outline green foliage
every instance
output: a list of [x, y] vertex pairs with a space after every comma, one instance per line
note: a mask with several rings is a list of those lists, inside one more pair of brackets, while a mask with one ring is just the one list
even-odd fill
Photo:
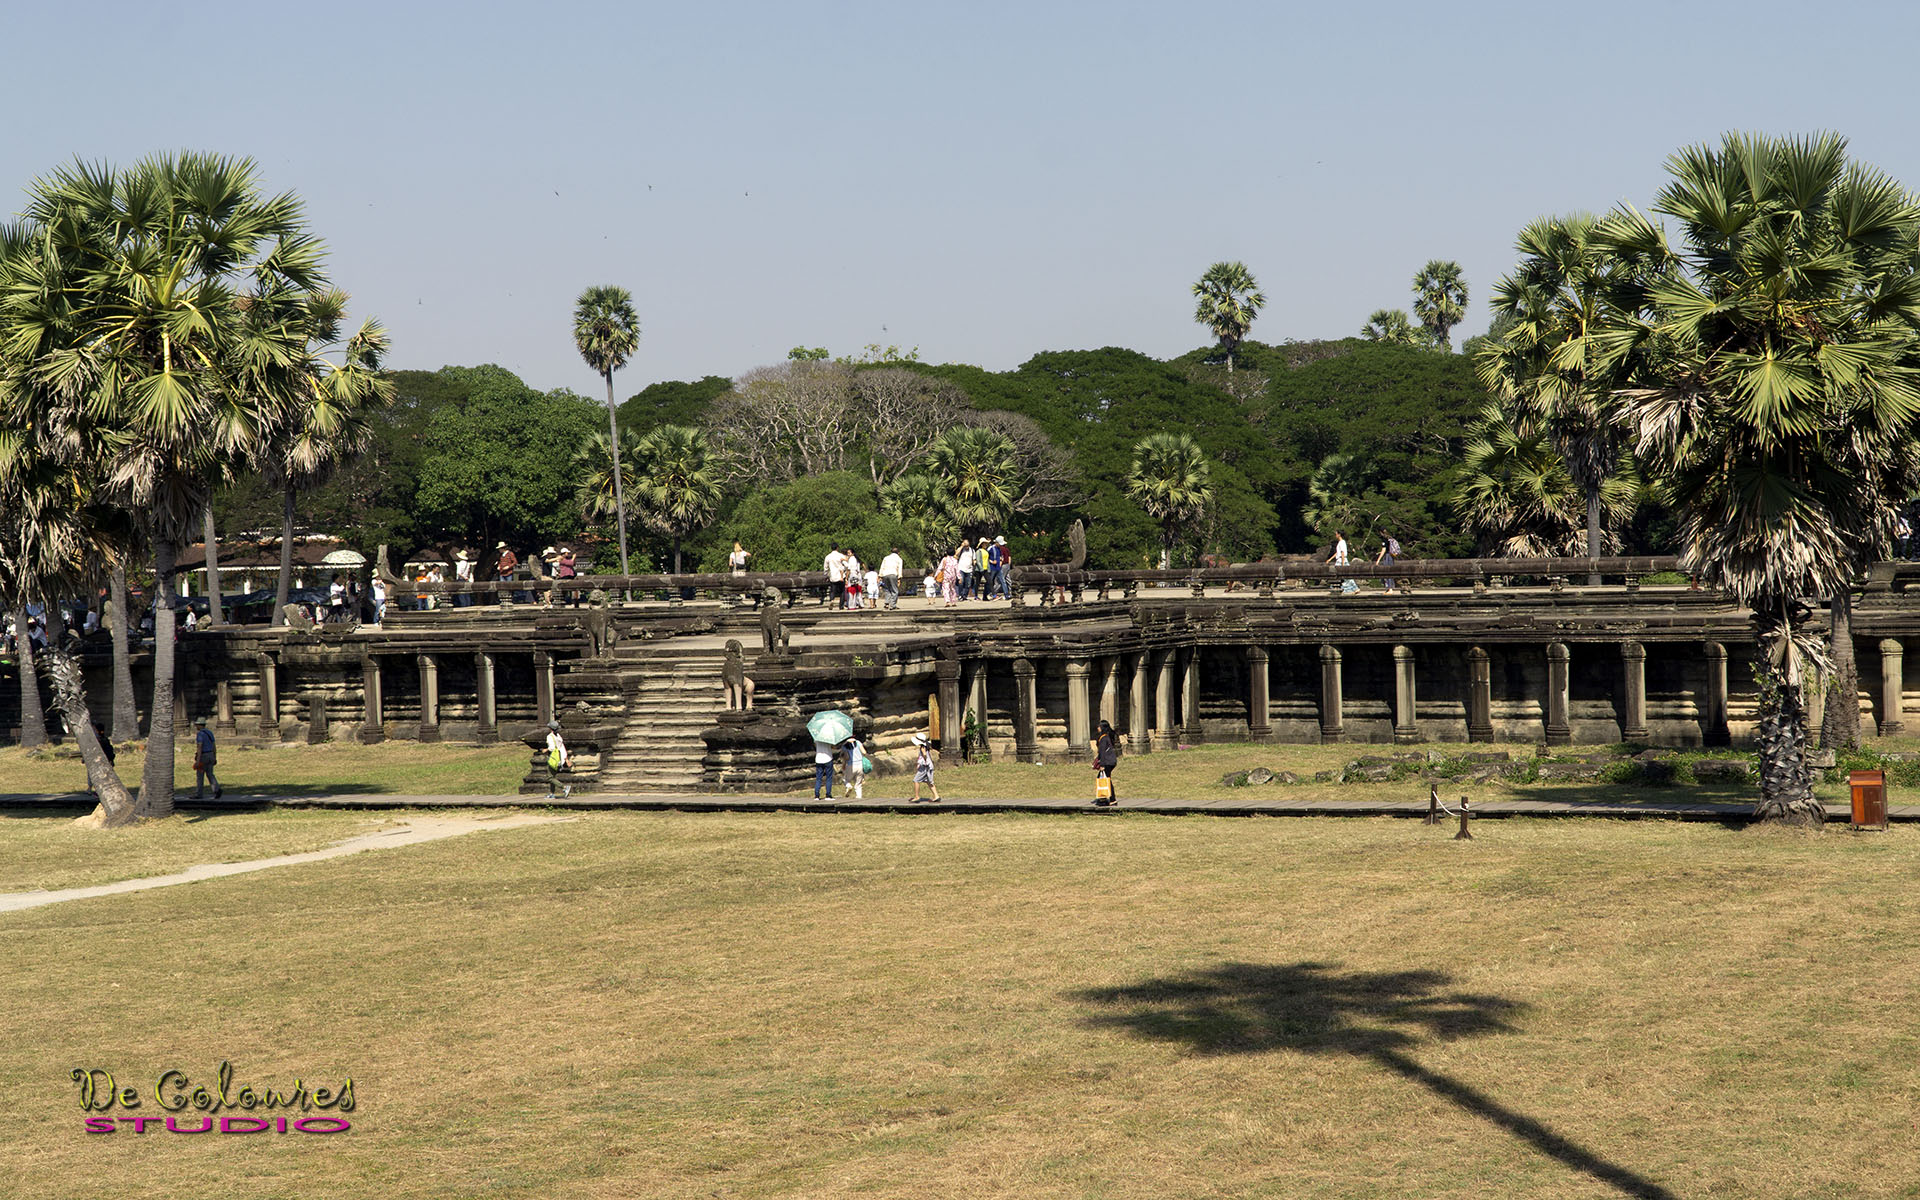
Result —
[[853, 550], [863, 562], [877, 564], [892, 545], [900, 548], [910, 574], [925, 565], [916, 561], [917, 534], [900, 520], [881, 512], [870, 482], [858, 474], [843, 471], [820, 474], [752, 493], [715, 527], [705, 545], [700, 570], [724, 571], [727, 549], [735, 539], [754, 554], [754, 569], [769, 571], [820, 571], [826, 555], [836, 544]]
[[617, 410], [618, 423], [623, 433], [630, 430], [643, 435], [663, 425], [700, 426], [713, 402], [732, 388], [732, 379], [723, 376], [709, 375], [695, 381], [662, 381], [651, 384], [620, 404]]
[[1409, 346], [1419, 346], [1427, 344], [1427, 338], [1403, 309], [1379, 309], [1370, 315], [1361, 330], [1361, 336], [1370, 341]]
[[968, 536], [1003, 528], [1019, 490], [1011, 440], [990, 429], [963, 426], [945, 431], [935, 443], [928, 459], [929, 470], [943, 482], [948, 516]]
[[1221, 261], [1212, 265], [1192, 287], [1192, 293], [1197, 299], [1195, 320], [1209, 330], [1226, 356], [1231, 369], [1234, 350], [1244, 338], [1266, 300], [1245, 263]]
[[1128, 496], [1140, 504], [1148, 517], [1162, 526], [1162, 567], [1168, 566], [1181, 527], [1193, 524], [1204, 515], [1213, 499], [1210, 465], [1193, 439], [1182, 433], [1162, 432], [1148, 435], [1135, 444], [1125, 486]]
[[421, 523], [472, 545], [490, 547], [496, 539], [524, 548], [568, 537], [581, 526], [575, 498], [574, 456], [604, 415], [597, 404], [564, 389], [546, 393], [534, 391], [502, 367], [485, 366], [476, 368], [445, 368], [439, 373], [462, 394], [458, 403], [442, 406], [429, 417], [422, 438], [425, 454], [415, 501]]
[[882, 510], [900, 521], [914, 533], [914, 545], [930, 561], [937, 561], [944, 551], [957, 543], [962, 533], [952, 516], [952, 495], [944, 477], [927, 471], [914, 471], [896, 478], [883, 489], [881, 500]]
[[1464, 318], [1469, 292], [1459, 263], [1442, 260], [1431, 260], [1416, 274], [1412, 283], [1415, 295], [1413, 310], [1429, 343], [1439, 349], [1451, 351], [1451, 331]]

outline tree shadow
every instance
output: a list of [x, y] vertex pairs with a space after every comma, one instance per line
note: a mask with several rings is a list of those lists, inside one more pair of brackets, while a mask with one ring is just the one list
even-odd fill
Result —
[[1157, 978], [1122, 987], [1087, 989], [1072, 993], [1071, 999], [1100, 1010], [1083, 1019], [1090, 1026], [1120, 1030], [1140, 1039], [1183, 1043], [1200, 1055], [1254, 1054], [1284, 1050], [1307, 1054], [1347, 1054], [1368, 1059], [1531, 1144], [1538, 1151], [1627, 1195], [1650, 1200], [1674, 1200], [1668, 1189], [1589, 1150], [1533, 1118], [1509, 1109], [1484, 1092], [1420, 1064], [1409, 1052], [1421, 1043], [1516, 1032], [1512, 1020], [1525, 1012], [1525, 1004], [1499, 996], [1445, 990], [1453, 978], [1439, 971], [1349, 972], [1325, 963], [1270, 965], [1230, 962], [1186, 975]]

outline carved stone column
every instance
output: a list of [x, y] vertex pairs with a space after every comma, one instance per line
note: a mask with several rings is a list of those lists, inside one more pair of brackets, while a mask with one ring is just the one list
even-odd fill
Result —
[[226, 678], [221, 678], [216, 683], [216, 731], [222, 733], [234, 733], [237, 729], [233, 713], [231, 682]]
[[1117, 655], [1103, 660], [1101, 675], [1101, 687], [1098, 711], [1098, 719], [1107, 721], [1117, 731], [1120, 727], [1119, 711], [1120, 671], [1121, 660]]
[[1882, 699], [1879, 732], [1882, 737], [1900, 733], [1904, 728], [1903, 697], [1903, 644], [1895, 639], [1886, 639], [1880, 642], [1882, 661]]
[[1710, 642], [1705, 644], [1706, 672], [1706, 687], [1701, 710], [1703, 744], [1711, 746], [1723, 746], [1729, 744], [1728, 701], [1729, 692], [1727, 668], [1727, 652], [1722, 644]]
[[378, 657], [369, 655], [362, 658], [363, 718], [357, 739], [363, 744], [374, 744], [384, 741], [384, 711], [382, 691], [382, 673]]
[[1564, 745], [1571, 742], [1569, 714], [1570, 653], [1566, 644], [1555, 642], [1547, 645], [1547, 697], [1544, 739], [1548, 745]]
[[1647, 721], [1645, 668], [1646, 648], [1639, 643], [1629, 641], [1622, 644], [1623, 678], [1622, 701], [1622, 740], [1629, 742], [1644, 742], [1651, 736]]
[[988, 717], [987, 704], [987, 685], [989, 661], [985, 659], [976, 659], [965, 665], [964, 688], [966, 709], [974, 713], [982, 734], [981, 742], [971, 750], [975, 760], [983, 762], [991, 761], [991, 752], [985, 737]]
[[1064, 664], [1067, 687], [1067, 722], [1068, 760], [1078, 762], [1090, 759], [1089, 743], [1091, 738], [1090, 712], [1091, 708], [1090, 683], [1091, 664], [1085, 660], [1069, 660]]
[[1153, 747], [1157, 749], [1172, 749], [1176, 744], [1173, 723], [1173, 680], [1177, 657], [1172, 649], [1156, 652], [1155, 707], [1155, 719], [1152, 735]]
[[1410, 744], [1420, 740], [1416, 722], [1416, 687], [1414, 653], [1410, 647], [1396, 644], [1392, 651], [1395, 671], [1394, 740], [1396, 744]]
[[960, 664], [956, 659], [940, 658], [935, 664], [938, 689], [939, 727], [938, 735], [944, 765], [958, 765], [964, 760], [960, 750], [964, 726], [960, 697]]
[[1200, 670], [1201, 648], [1195, 645], [1184, 653], [1181, 686], [1181, 718], [1182, 740], [1191, 745], [1205, 740], [1201, 725], [1200, 702]]
[[1342, 655], [1339, 649], [1330, 645], [1323, 645], [1319, 652], [1322, 673], [1320, 707], [1320, 730], [1322, 743], [1338, 743], [1344, 741], [1342, 674]]
[[496, 709], [495, 679], [494, 674], [495, 667], [494, 656], [485, 650], [475, 653], [476, 690], [478, 709], [478, 719], [475, 738], [477, 744], [493, 744], [499, 740]]
[[442, 738], [439, 720], [439, 690], [436, 658], [428, 653], [417, 656], [420, 684], [421, 719], [417, 739], [424, 743], [438, 742]]
[[1023, 657], [1015, 659], [1012, 665], [1016, 683], [1015, 734], [1015, 755], [1018, 762], [1033, 762], [1037, 760], [1035, 668], [1031, 661]]
[[1132, 751], [1141, 755], [1151, 750], [1148, 697], [1149, 687], [1149, 654], [1144, 650], [1133, 655], [1133, 670], [1127, 717], [1127, 730]]
[[1272, 737], [1270, 718], [1270, 695], [1269, 652], [1264, 646], [1251, 646], [1247, 649], [1249, 682], [1248, 695], [1248, 727], [1250, 740], [1258, 741], [1270, 741]]
[[548, 651], [536, 651], [533, 656], [536, 690], [537, 722], [543, 729], [549, 721], [554, 720], [555, 698], [554, 658]]
[[279, 727], [279, 706], [277, 670], [277, 662], [271, 654], [261, 654], [258, 659], [261, 705], [258, 727], [262, 734], [276, 733]]
[[1488, 742], [1493, 740], [1494, 734], [1491, 719], [1490, 655], [1482, 646], [1472, 646], [1467, 653], [1469, 672], [1468, 718], [1468, 736], [1470, 742]]

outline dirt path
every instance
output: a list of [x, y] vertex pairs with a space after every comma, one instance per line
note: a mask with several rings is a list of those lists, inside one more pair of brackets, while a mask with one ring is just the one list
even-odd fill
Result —
[[499, 817], [441, 816], [412, 817], [395, 826], [356, 836], [321, 850], [232, 863], [196, 865], [178, 873], [78, 888], [0, 894], [0, 912], [20, 911], [69, 901], [152, 889], [297, 864], [315, 862], [370, 850], [418, 844], [488, 830], [505, 829], [577, 819], [572, 817], [540, 814], [516, 814]]

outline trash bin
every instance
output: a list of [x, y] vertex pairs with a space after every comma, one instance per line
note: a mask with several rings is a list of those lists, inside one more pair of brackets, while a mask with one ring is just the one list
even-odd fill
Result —
[[1850, 772], [1849, 779], [1851, 794], [1852, 824], [1853, 828], [1875, 828], [1885, 831], [1888, 827], [1886, 788], [1883, 770], [1859, 770]]

